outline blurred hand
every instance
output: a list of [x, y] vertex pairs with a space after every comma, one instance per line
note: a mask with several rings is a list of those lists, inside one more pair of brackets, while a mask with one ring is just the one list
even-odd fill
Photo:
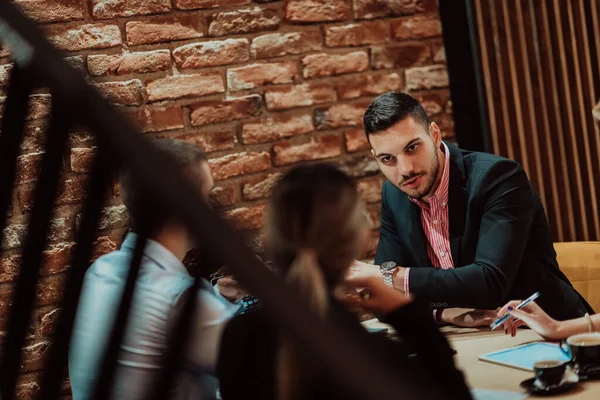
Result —
[[383, 279], [378, 265], [371, 264], [363, 262], [356, 260], [354, 260], [346, 274], [346, 280], [373, 278], [378, 278], [381, 280]]
[[246, 295], [245, 291], [241, 288], [238, 282], [231, 276], [226, 276], [219, 279], [216, 284], [216, 288], [221, 295], [229, 301], [233, 303], [240, 299]]
[[552, 340], [561, 339], [558, 328], [559, 322], [553, 319], [535, 302], [531, 302], [520, 310], [516, 308], [521, 302], [521, 300], [513, 300], [501, 308], [498, 314], [502, 316], [508, 313], [512, 316], [504, 323], [505, 333], [515, 337], [518, 327], [526, 325], [547, 340]]
[[463, 308], [450, 308], [448, 309], [444, 309], [441, 316], [441, 321], [460, 327], [464, 327], [471, 328], [491, 325], [497, 318], [497, 312], [494, 310], [467, 309]]
[[[349, 307], [358, 307], [368, 311], [381, 314], [385, 314], [393, 311], [409, 303], [412, 299], [403, 292], [390, 287], [385, 284], [378, 269], [375, 265], [377, 274], [372, 273], [368, 268], [360, 273], [355, 273], [349, 272], [343, 285], [345, 290], [343, 294], [337, 298]], [[359, 293], [357, 289], [361, 290]]]

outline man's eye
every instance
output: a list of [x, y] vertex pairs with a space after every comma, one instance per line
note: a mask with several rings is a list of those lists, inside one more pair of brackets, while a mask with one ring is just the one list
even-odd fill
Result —
[[418, 149], [418, 144], [414, 144], [410, 146], [407, 149], [408, 152], [412, 152], [416, 151], [417, 147]]
[[382, 158], [381, 156], [381, 161], [384, 163], [388, 163], [392, 161], [392, 156], [383, 156]]

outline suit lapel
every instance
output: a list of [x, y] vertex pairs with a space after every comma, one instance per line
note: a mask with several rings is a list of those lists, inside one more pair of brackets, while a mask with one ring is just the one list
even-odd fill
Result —
[[464, 233], [466, 218], [466, 209], [467, 195], [465, 186], [464, 165], [463, 158], [460, 150], [454, 145], [447, 143], [450, 155], [450, 176], [448, 198], [448, 207], [450, 246], [452, 257], [455, 267], [460, 266], [460, 251], [461, 239]]

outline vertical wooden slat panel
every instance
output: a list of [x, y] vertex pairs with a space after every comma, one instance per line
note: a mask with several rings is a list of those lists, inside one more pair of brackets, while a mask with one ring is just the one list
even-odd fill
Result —
[[598, 208], [600, 197], [600, 137], [595, 134], [591, 110], [600, 98], [600, 0], [473, 0], [478, 32], [478, 41], [493, 151], [521, 163], [541, 196], [551, 224], [554, 239], [560, 241], [587, 240], [600, 240], [600, 212]]

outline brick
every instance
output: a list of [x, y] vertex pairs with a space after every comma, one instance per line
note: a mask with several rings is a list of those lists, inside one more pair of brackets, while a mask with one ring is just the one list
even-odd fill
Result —
[[340, 168], [348, 175], [352, 177], [357, 178], [375, 175], [379, 174], [379, 167], [375, 158], [370, 155], [361, 155], [346, 159], [340, 163]]
[[48, 312], [40, 313], [38, 316], [38, 323], [40, 327], [40, 333], [44, 336], [50, 336], [53, 334], [55, 327], [58, 322], [60, 315], [61, 309], [54, 309]]
[[267, 109], [271, 111], [276, 110], [281, 110], [299, 107], [303, 107], [332, 102], [336, 100], [336, 91], [330, 83], [318, 83], [306, 83], [299, 85], [271, 89], [265, 93], [265, 100]]
[[275, 57], [287, 55], [295, 55], [322, 49], [322, 34], [318, 29], [312, 31], [308, 31], [284, 33], [276, 33], [259, 36], [253, 39], [251, 49], [253, 57], [258, 59]]
[[41, 119], [46, 118], [49, 116], [51, 108], [51, 95], [47, 94], [36, 94], [30, 96], [29, 101], [29, 107], [27, 119], [30, 120]]
[[274, 30], [278, 28], [281, 22], [278, 10], [274, 9], [263, 9], [256, 7], [251, 9], [245, 9], [219, 13], [212, 16], [211, 21], [209, 25], [208, 32], [210, 36], [219, 36], [255, 32], [269, 30]]
[[431, 61], [431, 50], [427, 44], [420, 42], [411, 42], [384, 46], [379, 46], [371, 48], [371, 63], [374, 69], [407, 68], [429, 64]]
[[290, 62], [253, 64], [233, 69], [229, 69], [227, 73], [228, 89], [234, 91], [238, 90], [251, 89], [270, 84], [282, 84], [295, 82], [298, 78], [299, 73], [298, 66], [295, 62], [291, 61]]
[[294, 115], [276, 116], [271, 116], [254, 121], [250, 121], [243, 124], [242, 133], [242, 139], [244, 144], [261, 143], [284, 139], [293, 136], [305, 134], [314, 130], [312, 116], [308, 114], [300, 114], [302, 115], [292, 114]]
[[349, 19], [351, 14], [351, 10], [350, 6], [346, 0], [289, 0], [286, 4], [286, 20], [299, 23], [324, 22], [340, 21]]
[[381, 192], [384, 180], [381, 176], [364, 179], [357, 182], [357, 190], [361, 199], [368, 203], [375, 203], [381, 201]]
[[44, 153], [42, 152], [33, 153], [22, 155], [17, 158], [15, 178], [15, 184], [21, 184], [36, 181], [40, 172], [41, 168], [41, 164]]
[[247, 244], [255, 254], [259, 254], [265, 252], [267, 246], [266, 241], [266, 236], [262, 230], [257, 233], [253, 234], [246, 239]]
[[354, 15], [356, 19], [370, 19], [395, 15], [404, 15], [425, 12], [437, 11], [437, 0], [353, 0], [354, 4]]
[[63, 296], [66, 279], [65, 274], [59, 274], [40, 278], [36, 286], [36, 304], [39, 306], [43, 306], [56, 304], [60, 304]]
[[22, 374], [16, 387], [16, 400], [33, 400], [38, 398], [41, 392], [41, 388], [38, 382], [33, 378], [26, 377], [25, 380]]
[[233, 149], [237, 141], [236, 138], [236, 127], [232, 128], [226, 128], [208, 132], [192, 132], [177, 136], [177, 138], [194, 144], [203, 150], [208, 153], [218, 151]]
[[117, 249], [116, 243], [111, 240], [108, 236], [102, 236], [97, 238], [93, 245], [93, 250], [92, 257], [90, 262], [94, 262], [98, 258], [103, 255], [107, 254]]
[[444, 112], [450, 103], [450, 94], [448, 90], [439, 90], [435, 91], [430, 91], [413, 95], [421, 104], [426, 112], [430, 117]]
[[21, 247], [27, 231], [27, 226], [23, 224], [13, 224], [5, 227], [2, 233], [2, 240], [0, 243], [0, 250], [7, 250]]
[[[128, 213], [126, 207], [123, 205], [119, 205], [117, 206], [112, 206], [103, 208], [101, 214], [100, 219], [98, 223], [98, 229], [101, 230], [113, 229], [121, 227], [126, 226], [128, 219]], [[79, 220], [83, 217], [80, 215]]]
[[365, 22], [346, 25], [329, 27], [325, 29], [325, 42], [327, 47], [340, 47], [357, 46], [384, 43], [389, 40], [390, 27], [388, 21], [374, 21], [372, 22]]
[[171, 10], [171, 4], [170, 0], [91, 0], [92, 14], [95, 19], [103, 19], [134, 16], [139, 15], [144, 15], [162, 13], [167, 12]]
[[256, 178], [246, 181], [243, 185], [242, 189], [243, 199], [247, 201], [261, 199], [269, 197], [274, 186], [283, 174], [280, 173], [272, 173], [274, 174], [269, 174], [263, 177]]
[[240, 5], [245, 5], [250, 4], [251, 0], [175, 0], [175, 8], [183, 10], [201, 9], [205, 9], [221, 7]]
[[[85, 198], [86, 184], [86, 176], [80, 176], [78, 177], [72, 177], [59, 182], [57, 194], [54, 205], [63, 205], [81, 202]], [[34, 186], [26, 187], [18, 193], [19, 204], [22, 212], [27, 212], [32, 211], [34, 199]]]
[[116, 104], [125, 105], [141, 105], [144, 100], [144, 90], [142, 82], [138, 79], [119, 82], [108, 82], [94, 83], [94, 85], [106, 99]]
[[154, 18], [142, 21], [133, 21], [127, 22], [125, 27], [128, 45], [136, 45], [157, 43], [198, 38], [204, 37], [207, 25], [205, 18], [199, 15], [190, 14], [188, 15], [182, 15]]
[[301, 144], [293, 144], [289, 142], [284, 142], [278, 143], [273, 146], [274, 158], [274, 165], [279, 166], [296, 163], [301, 161], [316, 160], [328, 158], [337, 157], [341, 155], [341, 138], [336, 135], [329, 135], [316, 138], [312, 138], [309, 142]]
[[243, 97], [219, 101], [207, 101], [195, 103], [190, 106], [191, 112], [190, 118], [192, 125], [196, 126], [214, 123], [225, 122], [244, 118], [256, 115], [259, 113], [262, 107], [262, 100], [260, 95], [251, 95]]
[[84, 60], [82, 56], [74, 56], [70, 57], [66, 57], [64, 60], [73, 68], [77, 70], [82, 73], [85, 73], [85, 65]]
[[347, 152], [354, 152], [362, 150], [367, 150], [371, 148], [371, 147], [367, 139], [363, 129], [355, 129], [344, 132], [345, 141]]
[[362, 117], [369, 103], [357, 103], [349, 104], [339, 103], [331, 106], [325, 109], [316, 109], [314, 112], [314, 122], [317, 129], [332, 129], [347, 126], [358, 126], [362, 125]]
[[121, 34], [118, 25], [94, 24], [86, 24], [77, 26], [70, 28], [58, 25], [47, 28], [48, 37], [50, 41], [60, 48], [67, 51], [76, 51], [108, 48], [121, 45]]
[[441, 23], [437, 14], [430, 14], [428, 15], [418, 15], [400, 18], [391, 22], [392, 37], [396, 39], [401, 40], [424, 38], [439, 36], [442, 34], [442, 28]]
[[209, 164], [211, 169], [214, 180], [222, 180], [227, 178], [266, 170], [271, 167], [271, 156], [266, 152], [243, 152], [231, 154], [218, 158], [209, 160]]
[[340, 79], [336, 83], [338, 98], [340, 100], [357, 98], [367, 96], [372, 96], [384, 93], [390, 91], [398, 91], [402, 89], [403, 85], [403, 80], [401, 75], [395, 72], [387, 74], [365, 75], [356, 76]]
[[177, 67], [182, 68], [200, 68], [223, 65], [244, 63], [249, 60], [249, 43], [247, 39], [228, 39], [221, 41], [216, 41], [197, 43], [181, 46], [172, 51]]
[[13, 64], [8, 64], [4, 65], [0, 65], [0, 91], [9, 89], [8, 88], [8, 86], [11, 72], [13, 68]]
[[20, 268], [20, 263], [21, 259], [19, 255], [4, 255], [0, 257], [0, 283], [11, 282], [15, 280], [18, 276]]
[[367, 52], [363, 51], [357, 51], [341, 55], [335, 54], [325, 54], [325, 53], [309, 55], [302, 59], [302, 63], [304, 67], [303, 72], [303, 76], [308, 79], [320, 77], [324, 77], [354, 72], [362, 72], [369, 68], [369, 56]]
[[437, 42], [433, 43], [432, 48], [433, 57], [433, 61], [437, 63], [446, 63], [446, 59], [445, 48], [442, 41]]
[[261, 228], [264, 224], [266, 206], [262, 205], [261, 206], [251, 207], [242, 207], [225, 212], [223, 216], [236, 230], [247, 230]]
[[125, 114], [129, 116], [142, 132], [152, 132], [176, 129], [179, 129], [184, 127], [183, 115], [181, 107], [169, 107], [147, 108], [126, 112]]
[[31, 152], [40, 152], [44, 150], [45, 140], [45, 133], [48, 127], [48, 120], [43, 119], [41, 120], [35, 120], [26, 122], [24, 132], [23, 140], [21, 144], [21, 150], [26, 153]]
[[449, 83], [448, 73], [445, 65], [436, 65], [432, 66], [411, 68], [405, 71], [406, 87], [406, 91], [415, 90], [426, 90], [434, 88], [439, 88], [448, 87]]
[[84, 15], [83, 11], [84, 9], [82, 0], [17, 0], [16, 3], [27, 15], [39, 23], [60, 22], [64, 22], [83, 19]]
[[40, 275], [45, 276], [62, 272], [69, 268], [75, 247], [75, 242], [69, 242], [67, 243], [62, 243], [52, 246], [46, 251], [43, 252], [43, 259], [40, 271]]
[[380, 223], [381, 217], [381, 203], [376, 203], [374, 204], [369, 204], [367, 207], [367, 211], [369, 218], [369, 222], [372, 230], [373, 229], [380, 229], [381, 225]]
[[21, 366], [21, 371], [23, 372], [34, 371], [43, 369], [44, 363], [44, 359], [49, 352], [51, 344], [48, 340], [43, 342], [37, 343], [23, 348], [23, 352]]
[[158, 50], [154, 51], [129, 53], [109, 55], [92, 55], [88, 56], [88, 68], [90, 75], [95, 76], [137, 74], [168, 70], [171, 66], [171, 58], [169, 50]]
[[82, 173], [90, 171], [96, 152], [96, 148], [71, 148], [70, 164], [71, 170], [74, 172]]
[[233, 205], [236, 201], [236, 189], [231, 186], [221, 186], [219, 187], [214, 187], [211, 192], [209, 198], [209, 203], [214, 207], [221, 207]]
[[168, 76], [168, 77], [151, 81], [147, 83], [146, 90], [148, 101], [155, 101], [180, 98], [185, 97], [195, 97], [225, 92], [225, 88], [222, 76], [218, 73], [204, 73], [206, 74], [184, 75]]

